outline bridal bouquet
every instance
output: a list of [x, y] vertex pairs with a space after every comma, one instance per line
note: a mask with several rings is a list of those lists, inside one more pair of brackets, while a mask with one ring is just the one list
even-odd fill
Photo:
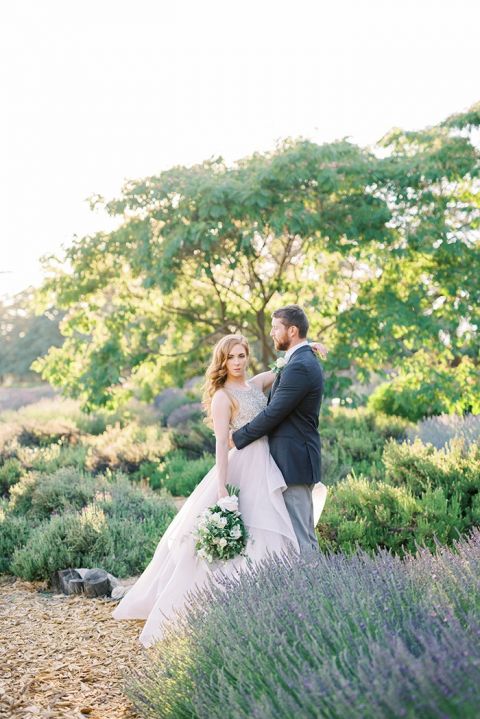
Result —
[[240, 555], [244, 555], [248, 537], [248, 533], [238, 510], [238, 488], [228, 485], [229, 496], [222, 498], [214, 505], [204, 510], [200, 517], [194, 536], [196, 541], [195, 546], [198, 556], [210, 562], [217, 560], [228, 560]]

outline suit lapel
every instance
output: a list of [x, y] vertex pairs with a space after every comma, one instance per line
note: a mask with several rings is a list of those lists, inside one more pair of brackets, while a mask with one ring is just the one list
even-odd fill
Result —
[[279, 381], [281, 372], [279, 371], [276, 375], [274, 382], [271, 388], [268, 396], [268, 400], [267, 404], [270, 402], [273, 397], [275, 391]]
[[[274, 382], [270, 390], [267, 401], [267, 405], [271, 400], [272, 399], [280, 379], [280, 375], [284, 368], [275, 374], [276, 376]], [[289, 360], [289, 363], [296, 359], [306, 350], [312, 351], [308, 345], [306, 345], [301, 347], [293, 353]]]

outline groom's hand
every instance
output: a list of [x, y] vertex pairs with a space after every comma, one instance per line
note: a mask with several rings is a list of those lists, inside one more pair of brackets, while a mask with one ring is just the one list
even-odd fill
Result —
[[235, 447], [235, 445], [232, 438], [233, 431], [231, 429], [229, 432], [228, 443], [229, 441], [229, 447], [230, 449]]

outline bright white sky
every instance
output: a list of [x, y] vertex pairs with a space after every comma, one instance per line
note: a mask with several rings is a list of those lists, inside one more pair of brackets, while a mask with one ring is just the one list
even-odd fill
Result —
[[58, 252], [74, 238], [107, 226], [104, 216], [91, 213], [84, 199], [94, 193], [115, 197], [125, 179], [151, 175], [176, 164], [192, 164], [219, 154], [231, 161], [251, 153], [271, 149], [279, 138], [301, 135], [322, 143], [346, 136], [361, 144], [372, 144], [394, 125], [412, 129], [434, 124], [454, 112], [461, 111], [480, 99], [479, 45], [480, 5], [477, 0], [206, 0], [84, 0], [75, 3], [62, 0], [17, 0], [0, 5], [0, 74], [2, 109], [0, 116], [0, 294], [17, 292], [42, 280], [39, 256]]

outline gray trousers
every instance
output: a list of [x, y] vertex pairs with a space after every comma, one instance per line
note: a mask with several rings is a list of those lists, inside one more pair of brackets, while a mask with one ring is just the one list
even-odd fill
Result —
[[283, 493], [284, 500], [293, 525], [294, 530], [298, 540], [301, 554], [305, 554], [315, 551], [319, 551], [318, 541], [316, 537], [313, 519], [313, 510], [312, 491], [315, 484], [296, 484], [289, 485]]

